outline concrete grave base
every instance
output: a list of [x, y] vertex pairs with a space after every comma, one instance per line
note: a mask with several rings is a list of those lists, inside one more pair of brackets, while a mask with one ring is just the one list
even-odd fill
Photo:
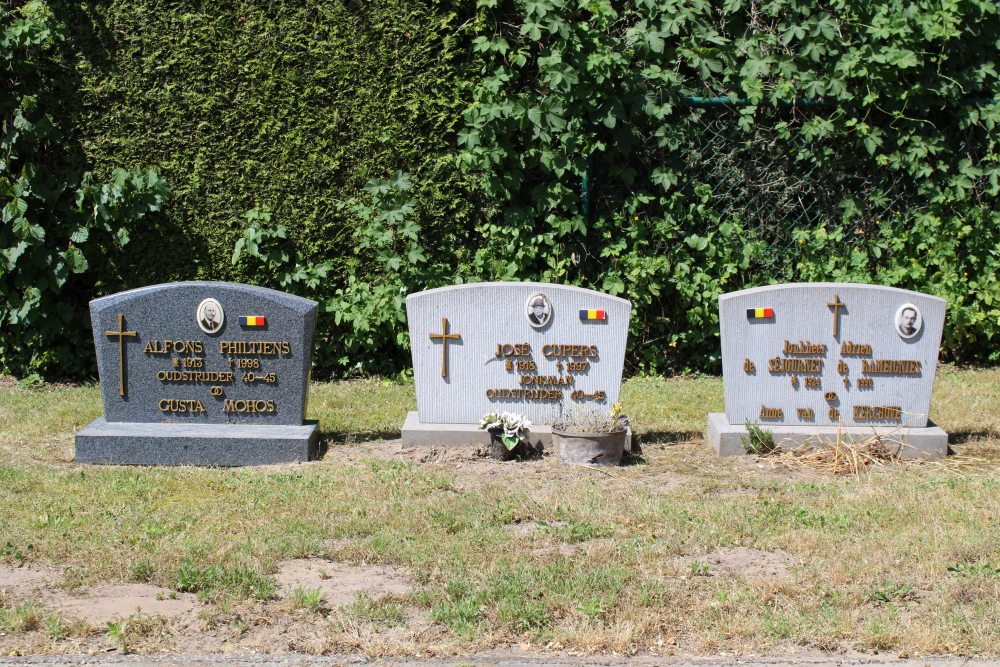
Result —
[[[853, 442], [861, 442], [875, 435], [881, 436], [884, 441], [899, 446], [899, 457], [907, 459], [937, 459], [946, 456], [948, 447], [948, 433], [935, 425], [921, 428], [915, 427], [888, 427], [858, 426], [846, 427], [760, 424], [761, 428], [772, 432], [776, 443], [783, 449], [789, 449], [809, 441], [813, 444], [836, 442], [838, 437]], [[741, 436], [746, 437], [748, 431], [743, 424], [731, 425], [723, 413], [709, 413], [707, 437], [717, 454], [725, 456], [746, 454]]]
[[298, 462], [305, 462], [315, 457], [318, 436], [316, 421], [298, 425], [208, 424], [108, 422], [102, 415], [82, 429], [75, 437], [76, 463], [124, 465], [198, 465], [227, 467]]
[[[417, 446], [449, 446], [488, 445], [490, 441], [489, 433], [478, 428], [478, 424], [421, 423], [417, 411], [409, 411], [402, 427], [402, 443], [404, 447]], [[533, 447], [540, 447], [546, 451], [552, 451], [552, 429], [550, 425], [532, 424], [528, 440]], [[632, 434], [630, 429], [626, 438], [625, 451], [632, 451]]]

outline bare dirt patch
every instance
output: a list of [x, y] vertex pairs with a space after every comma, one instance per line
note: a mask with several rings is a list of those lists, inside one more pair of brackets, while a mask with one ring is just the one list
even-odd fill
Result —
[[278, 565], [276, 577], [282, 597], [287, 597], [297, 588], [322, 590], [326, 603], [331, 606], [340, 606], [353, 603], [361, 593], [375, 600], [390, 596], [405, 596], [413, 590], [414, 582], [402, 568], [368, 565], [352, 565], [314, 558], [286, 560]]
[[704, 556], [680, 558], [675, 561], [678, 565], [687, 569], [698, 567], [695, 563], [707, 565], [706, 576], [729, 577], [741, 577], [747, 579], [779, 580], [791, 577], [791, 557], [781, 552], [773, 552], [741, 547], [717, 551]]
[[6, 597], [21, 602], [33, 602], [71, 618], [78, 618], [97, 625], [139, 613], [162, 616], [166, 618], [176, 617], [194, 611], [198, 606], [197, 597], [191, 594], [185, 594], [146, 584], [103, 585], [69, 592], [57, 587], [62, 574], [54, 570], [41, 570], [24, 567], [14, 568], [0, 564], [0, 591]]
[[55, 572], [31, 569], [26, 567], [11, 567], [0, 563], [0, 592], [15, 598], [35, 598], [38, 592], [54, 584], [57, 578]]
[[58, 592], [50, 595], [45, 604], [53, 607], [66, 616], [83, 619], [95, 624], [101, 624], [117, 619], [126, 618], [134, 614], [157, 615], [167, 618], [178, 617], [194, 611], [199, 606], [195, 595], [188, 593], [179, 593], [147, 584], [126, 584], [122, 585], [105, 585], [83, 589], [76, 594]]

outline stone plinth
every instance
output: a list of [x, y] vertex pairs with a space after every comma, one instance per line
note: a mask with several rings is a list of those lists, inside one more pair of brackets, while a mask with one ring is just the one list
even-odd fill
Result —
[[[828, 443], [843, 442], [861, 443], [877, 435], [887, 444], [894, 448], [901, 458], [933, 460], [946, 456], [948, 449], [948, 433], [931, 423], [926, 427], [901, 427], [841, 426], [765, 425], [761, 427], [773, 434], [775, 443], [785, 451], [806, 444], [818, 447]], [[732, 425], [723, 413], [709, 413], [708, 418], [707, 438], [719, 456], [746, 455], [742, 438], [748, 437], [745, 425]]]

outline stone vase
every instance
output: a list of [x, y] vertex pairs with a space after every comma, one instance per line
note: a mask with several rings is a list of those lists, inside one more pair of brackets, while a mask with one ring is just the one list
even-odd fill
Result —
[[489, 452], [490, 458], [495, 460], [506, 461], [514, 458], [524, 451], [525, 444], [523, 440], [518, 443], [513, 449], [508, 449], [501, 438], [502, 431], [498, 430], [489, 430], [490, 438]]
[[553, 445], [563, 462], [576, 465], [615, 466], [620, 464], [625, 447], [627, 432], [622, 431], [599, 433], [585, 433], [565, 432], [552, 430]]

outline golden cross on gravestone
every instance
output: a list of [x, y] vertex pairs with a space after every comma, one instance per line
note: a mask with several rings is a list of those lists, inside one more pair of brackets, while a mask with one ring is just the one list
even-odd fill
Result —
[[828, 303], [827, 306], [833, 308], [834, 324], [834, 333], [833, 331], [834, 338], [839, 340], [839, 308], [846, 308], [846, 304], [839, 299], [839, 295], [835, 295], [835, 299], [833, 303]]
[[120, 382], [119, 395], [125, 397], [125, 377], [124, 372], [125, 366], [124, 349], [125, 337], [137, 337], [137, 331], [124, 331], [124, 315], [119, 313], [117, 316], [118, 331], [104, 331], [105, 335], [111, 337], [117, 337], [119, 346], [119, 378]]
[[429, 336], [432, 341], [441, 340], [442, 344], [442, 370], [441, 374], [442, 378], [447, 377], [447, 349], [449, 340], [458, 340], [462, 337], [458, 334], [448, 334], [448, 318], [442, 318], [442, 333], [438, 334], [431, 333]]

